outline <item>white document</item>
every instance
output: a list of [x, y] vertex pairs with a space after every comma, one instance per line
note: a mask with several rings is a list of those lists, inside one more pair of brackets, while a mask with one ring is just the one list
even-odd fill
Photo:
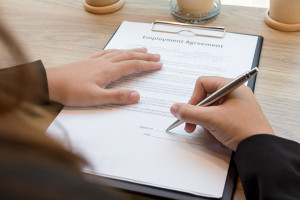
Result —
[[65, 129], [73, 150], [84, 156], [91, 162], [93, 169], [85, 169], [86, 172], [112, 178], [148, 185], [180, 191], [203, 196], [218, 198], [222, 196], [226, 179], [231, 155], [231, 151], [221, 145], [211, 136], [204, 133], [201, 127], [197, 127], [194, 133], [188, 134], [183, 130], [184, 125], [178, 127], [169, 133], [165, 131], [168, 126], [176, 120], [169, 112], [170, 106], [177, 102], [187, 102], [192, 94], [197, 77], [214, 75], [233, 78], [246, 71], [251, 69], [258, 37], [247, 35], [227, 33], [223, 39], [197, 36], [191, 37], [175, 34], [150, 31], [151, 24], [128, 22], [124, 21], [106, 47], [106, 49], [128, 49], [140, 47], [146, 47], [150, 53], [160, 53], [164, 68], [158, 71], [138, 73], [125, 77], [109, 85], [108, 88], [114, 88], [118, 87], [134, 89], [140, 92], [142, 98], [138, 104], [125, 106], [114, 105], [80, 109], [70, 108], [64, 108], [46, 132], [53, 134], [61, 132], [60, 125]]

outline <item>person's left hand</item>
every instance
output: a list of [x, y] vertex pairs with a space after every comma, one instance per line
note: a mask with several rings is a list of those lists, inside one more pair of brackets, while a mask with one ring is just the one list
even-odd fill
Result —
[[103, 50], [79, 61], [58, 67], [50, 68], [46, 68], [50, 100], [58, 102], [66, 106], [74, 106], [78, 107], [89, 106], [94, 106], [108, 104], [131, 104], [139, 102], [140, 97], [139, 93], [133, 90], [121, 89], [104, 89], [107, 85], [123, 76], [125, 76], [135, 72], [161, 69], [160, 55], [147, 53], [147, 48], [138, 48], [140, 49], [124, 50], [119, 50], [113, 49], [107, 50]]

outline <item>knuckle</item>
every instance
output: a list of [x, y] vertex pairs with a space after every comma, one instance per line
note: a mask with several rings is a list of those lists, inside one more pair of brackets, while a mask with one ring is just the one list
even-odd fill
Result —
[[141, 71], [142, 69], [142, 62], [139, 60], [133, 60], [133, 68], [137, 71]]
[[178, 118], [182, 121], [186, 121], [187, 119], [187, 115], [185, 111], [181, 106], [178, 110]]
[[201, 84], [206, 77], [207, 76], [202, 76], [198, 78], [196, 82], [196, 84]]
[[97, 106], [102, 104], [101, 99], [100, 101], [98, 92], [94, 91], [92, 92], [91, 93], [88, 97], [89, 97], [90, 106]]
[[155, 59], [156, 55], [154, 54], [146, 54], [146, 60], [150, 61]]
[[101, 52], [108, 52], [119, 51], [116, 49], [106, 49], [104, 50], [99, 51]]
[[122, 91], [118, 90], [120, 91], [116, 91], [114, 95], [114, 97], [115, 101], [120, 102], [124, 100], [124, 96]]
[[135, 53], [133, 52], [128, 52], [127, 51], [126, 56], [128, 59], [133, 59], [135, 57]]

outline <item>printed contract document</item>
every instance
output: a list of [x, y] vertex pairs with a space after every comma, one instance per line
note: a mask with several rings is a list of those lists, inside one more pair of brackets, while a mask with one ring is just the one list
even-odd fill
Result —
[[160, 53], [164, 68], [156, 71], [137, 73], [122, 78], [110, 84], [107, 88], [127, 88], [139, 91], [141, 98], [139, 103], [125, 106], [113, 105], [84, 108], [64, 108], [51, 125], [47, 132], [56, 137], [64, 130], [62, 137], [67, 137], [71, 144], [72, 150], [86, 157], [94, 168], [83, 170], [89, 173], [121, 180], [203, 196], [218, 198], [222, 196], [232, 151], [224, 147], [210, 135], [203, 133], [203, 129], [199, 125], [194, 133], [189, 134], [184, 131], [184, 124], [168, 133], [164, 130], [177, 119], [171, 115], [169, 110], [172, 104], [179, 102], [186, 103], [191, 97], [196, 80], [201, 76], [220, 76], [233, 78], [252, 68], [253, 61], [258, 38], [257, 36], [230, 33], [226, 33], [224, 38], [219, 38], [195, 36], [189, 36], [151, 31], [151, 24], [128, 22], [124, 21], [107, 45], [105, 49], [128, 49], [142, 47], [146, 47], [149, 53]]

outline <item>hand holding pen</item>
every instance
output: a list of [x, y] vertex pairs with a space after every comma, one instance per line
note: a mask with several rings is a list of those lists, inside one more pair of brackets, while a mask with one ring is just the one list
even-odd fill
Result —
[[[171, 108], [171, 113], [181, 121], [180, 123], [186, 122], [185, 130], [190, 133], [194, 131], [197, 125], [200, 125], [205, 131], [210, 133], [223, 144], [233, 150], [235, 150], [238, 144], [244, 139], [252, 135], [261, 133], [274, 134], [272, 129], [264, 115], [251, 90], [242, 83], [246, 82], [250, 78], [247, 74], [247, 80], [241, 79], [246, 73], [231, 81], [229, 79], [218, 77], [200, 77], [195, 87], [194, 92], [188, 104], [174, 104]], [[208, 106], [221, 99], [223, 98], [222, 104], [215, 106]], [[254, 73], [252, 76], [258, 71], [255, 68], [250, 74]], [[199, 102], [201, 102], [197, 105], [203, 104], [207, 106], [194, 106]], [[178, 125], [179, 121], [171, 125]]]

